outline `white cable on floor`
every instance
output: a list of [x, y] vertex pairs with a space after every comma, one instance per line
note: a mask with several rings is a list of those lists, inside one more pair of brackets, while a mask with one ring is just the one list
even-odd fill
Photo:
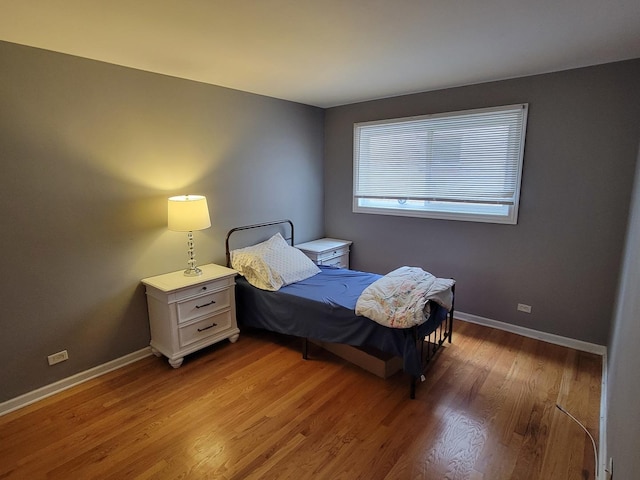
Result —
[[599, 470], [597, 449], [595, 441], [593, 437], [590, 433], [584, 426], [581, 422], [580, 422], [570, 413], [558, 404], [555, 405], [560, 411], [564, 413], [577, 423], [585, 432], [591, 440], [594, 452], [595, 462], [595, 469], [594, 476], [595, 480], [598, 480], [598, 476]]

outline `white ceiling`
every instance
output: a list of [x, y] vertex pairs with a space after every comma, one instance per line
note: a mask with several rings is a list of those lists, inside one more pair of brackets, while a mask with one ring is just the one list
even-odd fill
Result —
[[640, 57], [640, 0], [0, 0], [0, 40], [31, 46], [322, 107], [403, 94], [523, 76]]

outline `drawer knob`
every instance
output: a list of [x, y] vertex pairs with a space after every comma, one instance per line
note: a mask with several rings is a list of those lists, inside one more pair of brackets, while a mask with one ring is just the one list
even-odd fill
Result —
[[202, 328], [198, 328], [197, 331], [200, 332], [207, 330], [216, 326], [218, 325], [215, 323], [212, 324], [212, 325]]
[[211, 302], [201, 305], [197, 305], [194, 307], [198, 309], [203, 308], [212, 305], [216, 303], [213, 299]]

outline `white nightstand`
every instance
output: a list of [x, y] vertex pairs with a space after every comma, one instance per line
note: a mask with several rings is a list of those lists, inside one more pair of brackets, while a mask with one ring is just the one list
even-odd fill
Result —
[[202, 275], [195, 277], [183, 276], [183, 270], [147, 278], [141, 280], [146, 287], [147, 300], [151, 333], [151, 349], [156, 356], [165, 355], [172, 366], [177, 369], [182, 363], [185, 355], [227, 338], [233, 343], [238, 339], [239, 333], [237, 326], [235, 308], [235, 281], [236, 271], [219, 265], [210, 264], [201, 266]]
[[299, 244], [294, 246], [302, 251], [313, 261], [318, 265], [325, 265], [334, 266], [342, 268], [349, 268], [349, 252], [352, 241], [330, 238], [323, 238], [316, 240]]

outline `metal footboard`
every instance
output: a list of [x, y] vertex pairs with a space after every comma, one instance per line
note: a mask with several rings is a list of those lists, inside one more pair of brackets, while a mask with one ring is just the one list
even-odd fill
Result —
[[417, 380], [425, 381], [425, 372], [430, 362], [435, 356], [443, 344], [447, 341], [451, 343], [452, 339], [455, 293], [455, 283], [452, 287], [453, 298], [451, 310], [448, 312], [447, 316], [436, 328], [426, 336], [420, 339], [414, 330], [414, 337], [420, 356], [422, 363], [422, 373], [420, 377], [412, 375], [410, 381], [410, 398], [415, 399]]

